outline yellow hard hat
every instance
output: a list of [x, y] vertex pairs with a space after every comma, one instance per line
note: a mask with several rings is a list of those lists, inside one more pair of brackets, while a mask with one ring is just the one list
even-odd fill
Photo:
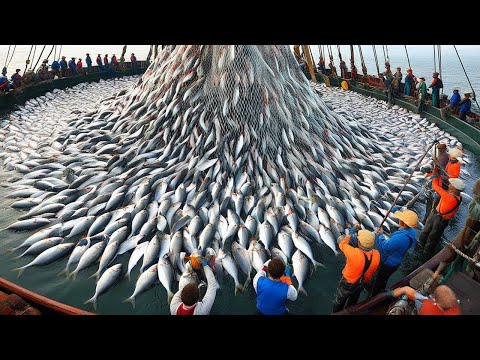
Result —
[[418, 216], [414, 211], [410, 210], [409, 210], [402, 211], [397, 211], [392, 215], [402, 221], [407, 225], [410, 227], [417, 227], [418, 225]]
[[359, 230], [357, 235], [359, 244], [364, 248], [370, 249], [373, 248], [375, 241], [375, 236], [371, 231], [365, 230]]
[[342, 89], [347, 90], [348, 90], [348, 84], [345, 80], [341, 82], [341, 85]]

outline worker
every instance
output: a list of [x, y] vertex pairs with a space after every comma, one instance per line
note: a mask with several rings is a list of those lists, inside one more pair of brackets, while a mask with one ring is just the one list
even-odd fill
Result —
[[0, 74], [0, 93], [3, 92], [8, 92], [10, 89], [10, 82], [9, 82], [7, 77], [6, 76], [2, 74], [1, 76]]
[[214, 275], [210, 266], [214, 266], [215, 257], [212, 257], [210, 264], [204, 259], [200, 260], [196, 257], [193, 256], [189, 258], [192, 266], [199, 262], [203, 269], [207, 280], [207, 289], [202, 301], [199, 302], [200, 295], [198, 285], [191, 283], [187, 284], [174, 295], [170, 304], [170, 311], [171, 315], [209, 315], [210, 312], [215, 300], [216, 292], [219, 287]]
[[444, 120], [446, 118], [446, 114], [450, 112], [455, 115], [458, 114], [458, 104], [460, 103], [461, 99], [459, 92], [459, 89], [460, 88], [456, 87], [453, 89], [453, 93], [447, 106], [441, 109], [441, 115]]
[[418, 226], [418, 216], [413, 210], [406, 210], [393, 212], [393, 216], [399, 220], [399, 225], [400, 229], [392, 234], [391, 238], [387, 239], [383, 235], [381, 227], [376, 229], [376, 246], [380, 252], [380, 264], [377, 273], [377, 277], [372, 292], [372, 296], [384, 291], [389, 278], [398, 268], [401, 264], [405, 255], [409, 249], [415, 246], [416, 242], [415, 232], [414, 228]]
[[66, 75], [66, 71], [68, 67], [68, 65], [65, 59], [67, 58], [64, 56], [62, 56], [60, 63], [61, 77], [65, 77]]
[[460, 194], [465, 188], [463, 181], [457, 178], [453, 178], [449, 179], [449, 183], [448, 190], [443, 189], [440, 176], [436, 168], [432, 177], [432, 186], [435, 191], [440, 197], [438, 205], [432, 210], [427, 219], [424, 228], [421, 233], [417, 245], [417, 249], [423, 249], [424, 255], [431, 256], [436, 246], [440, 240], [446, 227], [447, 227], [450, 220], [454, 217], [460, 206], [462, 199]]
[[82, 75], [83, 73], [83, 65], [82, 60], [80, 57], [76, 65], [77, 67], [77, 69], [78, 73]]
[[387, 60], [387, 62], [385, 62], [386, 71], [380, 74], [380, 75], [383, 79], [386, 90], [385, 91], [387, 98], [387, 102], [390, 103], [392, 102], [392, 84], [394, 77], [390, 68], [390, 64]]
[[111, 63], [114, 68], [118, 67], [118, 61], [115, 54], [113, 54], [111, 58]]
[[37, 71], [37, 81], [42, 81], [50, 79], [50, 74], [48, 70], [48, 60], [46, 59], [44, 60], [43, 60], [41, 65]]
[[134, 53], [132, 53], [130, 59], [131, 64], [132, 72], [134, 75], [138, 75], [138, 66], [136, 57]]
[[96, 60], [97, 65], [99, 70], [99, 72], [101, 72], [105, 71], [104, 67], [102, 63], [101, 55], [99, 54], [98, 53]]
[[[444, 143], [439, 143], [436, 147], [437, 150], [436, 155], [436, 162], [432, 164], [432, 168], [439, 167], [440, 174], [446, 174], [446, 167], [449, 161], [449, 156], [447, 152], [447, 145]], [[422, 223], [425, 223], [432, 209], [438, 205], [439, 197], [437, 196], [434, 200], [434, 191], [430, 184], [426, 192], [426, 210], [424, 218]], [[442, 180], [442, 186], [444, 189], [448, 189], [448, 181], [445, 181], [445, 184]]]
[[397, 70], [395, 74], [394, 75], [393, 87], [394, 87], [396, 95], [399, 96], [401, 95], [401, 80], [403, 79], [403, 75], [400, 67], [397, 67], [396, 70]]
[[[292, 283], [291, 279], [292, 267], [289, 265], [286, 266], [280, 258], [274, 258], [265, 262], [261, 270], [259, 270], [253, 280], [253, 286], [257, 294], [257, 301], [256, 306], [260, 315], [287, 315], [288, 311], [285, 304], [287, 300], [295, 301], [298, 295], [296, 290]], [[267, 275], [267, 268], [268, 270], [268, 278]]]
[[[358, 225], [350, 229], [348, 234], [343, 239], [339, 238], [340, 242], [339, 247], [346, 257], [346, 264], [342, 272], [342, 276], [337, 287], [335, 303], [333, 309], [334, 313], [357, 303], [361, 293], [365, 286], [370, 281], [377, 270], [380, 262], [380, 254], [378, 250], [373, 249], [375, 242], [375, 235], [371, 232], [367, 230], [359, 230], [357, 235]], [[352, 240], [352, 244], [348, 243]]]
[[54, 59], [52, 62], [51, 67], [51, 72], [54, 79], [55, 79], [55, 77], [59, 78], [61, 77], [60, 66], [60, 62]]
[[459, 118], [462, 120], [466, 120], [466, 116], [470, 114], [471, 104], [471, 94], [473, 94], [469, 91], [465, 91], [467, 92], [464, 92], [464, 99], [458, 104], [459, 114]]
[[461, 162], [462, 152], [460, 148], [454, 148], [449, 151], [449, 159], [447, 164], [445, 168], [445, 173], [441, 173], [442, 181], [442, 185], [444, 189], [448, 189], [448, 180], [451, 178], [458, 178], [460, 175]]
[[418, 79], [419, 81], [417, 87], [418, 85], [418, 98], [419, 102], [417, 110], [417, 113], [420, 114], [423, 112], [424, 108], [426, 94], [427, 90], [424, 77], [419, 77]]
[[439, 74], [438, 72], [434, 72], [432, 76], [433, 76], [433, 80], [429, 88], [432, 88], [432, 105], [435, 107], [439, 108], [440, 106], [440, 89], [443, 89], [443, 83], [441, 79], [439, 78]]
[[320, 70], [322, 74], [326, 75], [325, 59], [324, 61], [323, 57], [320, 57], [320, 60], [318, 64]]
[[388, 292], [387, 295], [390, 299], [396, 299], [405, 294], [410, 300], [414, 302], [419, 315], [460, 315], [461, 312], [457, 298], [452, 289], [447, 286], [443, 285], [437, 287], [434, 292], [433, 296], [427, 297], [418, 292], [409, 286], [405, 286]]
[[22, 80], [22, 76], [18, 73], [22, 70], [20, 69], [16, 69], [16, 73], [11, 76], [11, 80], [13, 84], [14, 88], [17, 88], [21, 86]]
[[69, 62], [68, 61], [68, 66], [71, 72], [72, 77], [73, 76], [77, 75], [76, 62], [75, 63], [76, 58], [74, 57], [73, 56]]
[[[478, 261], [480, 256], [479, 248], [480, 242], [480, 177], [476, 182], [473, 188], [473, 198], [470, 202], [468, 207], [467, 218], [463, 230], [460, 231], [451, 244], [464, 253]], [[474, 268], [473, 263], [466, 260], [459, 254], [457, 254], [451, 247], [446, 247], [446, 249], [449, 254], [443, 258], [434, 274], [432, 275], [432, 279], [436, 280], [442, 271], [450, 264], [447, 273], [440, 284], [444, 284], [452, 274], [465, 268], [464, 272], [467, 276], [472, 277]], [[464, 266], [464, 262], [467, 262], [466, 266]]]
[[356, 80], [357, 79], [357, 75], [358, 71], [353, 61], [351, 61], [351, 78], [352, 80]]
[[86, 56], [85, 60], [87, 67], [87, 73], [92, 73], [92, 60], [89, 53], [87, 53]]
[[404, 94], [407, 96], [412, 96], [413, 88], [414, 90], [415, 79], [413, 73], [412, 74], [413, 70], [410, 68], [407, 69], [407, 74], [405, 79], [405, 83]]

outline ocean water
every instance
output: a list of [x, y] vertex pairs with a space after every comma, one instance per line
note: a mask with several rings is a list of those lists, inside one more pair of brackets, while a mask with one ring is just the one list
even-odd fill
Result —
[[[28, 269], [18, 278], [16, 273], [10, 270], [28, 263], [32, 258], [13, 259], [21, 252], [12, 253], [8, 250], [18, 245], [34, 232], [16, 232], [0, 230], [0, 272], [0, 276], [47, 297], [86, 310], [93, 311], [92, 304], [82, 304], [95, 293], [95, 279], [88, 279], [96, 270], [97, 266], [93, 266], [81, 272], [75, 281], [56, 275], [65, 267], [68, 257], [45, 267], [36, 267]], [[288, 305], [292, 314], [305, 314], [323, 315], [331, 312], [336, 289], [344, 263], [331, 254], [315, 246], [313, 248], [315, 258], [326, 266], [327, 270], [319, 269], [304, 284], [309, 296], [301, 294], [297, 300]], [[122, 301], [131, 295], [135, 287], [135, 281], [139, 273], [139, 265], [132, 272], [132, 281], [123, 281], [99, 298], [97, 313], [102, 314], [155, 314], [165, 315], [169, 314], [166, 291], [160, 284], [136, 298], [136, 308]], [[217, 293], [216, 300], [211, 312], [213, 314], [239, 314], [246, 315], [255, 313], [256, 294], [251, 286], [238, 296], [234, 296], [234, 284], [230, 276], [225, 276], [225, 281]], [[16, 221], [23, 212], [11, 208], [10, 204], [17, 200], [6, 198], [8, 189], [0, 186], [0, 229], [4, 228]], [[467, 193], [471, 195], [471, 189], [474, 182], [480, 175], [480, 155], [465, 151], [472, 163], [463, 165], [472, 176], [466, 179]], [[467, 203], [462, 203], [459, 213], [445, 232], [447, 238], [452, 238], [463, 225], [467, 210]], [[20, 175], [14, 171], [10, 172], [0, 169], [0, 183], [8, 182]], [[96, 46], [104, 49], [101, 54], [115, 52], [118, 57], [121, 52], [121, 45]], [[86, 51], [96, 55], [99, 50], [91, 51], [95, 46], [82, 46], [82, 48], [71, 47], [71, 52], [77, 51], [80, 55]], [[409, 272], [403, 267], [390, 278], [389, 286]], [[143, 57], [140, 48], [133, 50], [133, 45], [128, 47], [127, 54], [134, 51], [138, 59], [143, 59], [148, 52], [148, 45]], [[118, 258], [126, 268], [129, 254], [124, 254]], [[389, 50], [392, 66], [396, 66], [393, 55], [395, 51]], [[0, 46], [0, 66], [3, 58], [4, 46]], [[245, 277], [242, 273], [239, 280], [243, 283]], [[476, 62], [472, 52], [471, 64]], [[414, 69], [412, 52], [409, 53]], [[429, 70], [425, 59], [425, 71]], [[418, 211], [422, 215], [422, 208], [418, 207]], [[348, 52], [344, 51], [344, 58]]]

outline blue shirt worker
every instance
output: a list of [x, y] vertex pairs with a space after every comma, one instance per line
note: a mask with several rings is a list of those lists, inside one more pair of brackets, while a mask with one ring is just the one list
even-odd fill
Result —
[[87, 53], [86, 56], [85, 60], [87, 67], [87, 73], [91, 73], [92, 71], [92, 60], [89, 53]]
[[[253, 286], [257, 294], [257, 309], [261, 315], [286, 315], [288, 311], [285, 304], [287, 300], [295, 301], [298, 296], [297, 290], [295, 288], [292, 284], [291, 279], [292, 267], [289, 265], [285, 266], [282, 260], [278, 258], [274, 258], [265, 262], [263, 267], [256, 275], [253, 280]], [[268, 277], [267, 274], [267, 267], [268, 269]]]
[[62, 60], [60, 62], [61, 77], [65, 77], [67, 68], [68, 68], [68, 65], [65, 59], [67, 58], [64, 56], [62, 56]]
[[464, 99], [460, 102], [458, 103], [459, 113], [459, 118], [462, 120], [466, 120], [466, 116], [470, 114], [471, 105], [471, 101], [470, 96], [471, 98], [471, 93], [470, 91], [466, 91], [465, 93], [464, 91]]
[[77, 75], [77, 68], [75, 60], [77, 58], [73, 57], [72, 57], [70, 61], [68, 62], [68, 66], [71, 71], [72, 76], [73, 75]]
[[400, 229], [392, 234], [392, 236], [388, 239], [381, 233], [381, 229], [377, 229], [376, 242], [376, 246], [380, 252], [381, 258], [376, 281], [373, 287], [373, 296], [384, 291], [389, 278], [398, 268], [401, 264], [405, 255], [409, 249], [416, 245], [416, 240], [414, 228], [418, 226], [418, 216], [414, 211], [408, 210], [402, 211], [397, 211], [392, 214], [399, 220]]

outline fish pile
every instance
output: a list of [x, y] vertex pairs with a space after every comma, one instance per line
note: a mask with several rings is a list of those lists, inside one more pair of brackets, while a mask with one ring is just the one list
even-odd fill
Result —
[[[176, 290], [189, 283], [200, 284], [199, 276], [185, 260], [186, 253], [216, 258], [214, 273], [219, 281], [226, 273], [233, 279], [236, 294], [243, 290], [268, 258], [276, 256], [293, 265], [299, 291], [305, 293], [304, 285], [311, 271], [324, 266], [314, 256], [313, 247], [320, 249], [323, 257], [338, 255], [336, 239], [352, 224], [359, 223], [371, 230], [378, 226], [402, 184], [426, 149], [428, 138], [423, 141], [415, 134], [405, 135], [412, 119], [421, 131], [427, 123], [417, 117], [384, 108], [382, 104], [349, 94], [359, 104], [367, 102], [369, 109], [353, 104], [346, 110], [343, 101], [336, 107], [332, 93], [326, 104], [319, 94], [326, 100], [329, 90], [310, 84], [301, 72], [288, 46], [212, 45], [177, 45], [164, 48], [134, 87], [95, 105], [95, 109], [59, 118], [52, 116], [56, 108], [42, 109], [44, 118], [33, 119], [20, 111], [0, 133], [5, 167], [24, 173], [23, 178], [8, 185], [13, 189], [8, 197], [21, 198], [11, 206], [28, 211], [9, 230], [38, 230], [15, 249], [27, 248], [20, 256], [38, 255], [29, 263], [17, 269], [20, 273], [29, 267], [47, 265], [70, 254], [64, 273], [73, 278], [98, 261], [96, 293], [90, 300], [95, 308], [99, 296], [121, 280], [125, 267], [127, 278], [143, 257], [134, 292], [127, 300], [134, 305], [136, 296], [159, 283], [165, 287], [169, 301]], [[420, 190], [424, 176], [418, 171], [399, 201], [405, 203]], [[386, 117], [400, 116], [399, 131], [382, 132]], [[44, 125], [52, 137], [41, 144], [33, 137]], [[390, 232], [397, 224], [390, 216], [383, 225]]]

